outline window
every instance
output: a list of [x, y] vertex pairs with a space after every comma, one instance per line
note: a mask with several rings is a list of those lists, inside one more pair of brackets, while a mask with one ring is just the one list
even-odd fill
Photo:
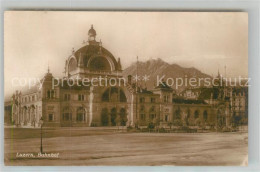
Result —
[[85, 121], [85, 111], [83, 107], [79, 107], [77, 110], [76, 121], [80, 122]]
[[52, 99], [55, 98], [55, 91], [53, 90], [47, 90], [47, 97], [48, 99]]
[[35, 96], [32, 96], [32, 101], [35, 101]]
[[155, 114], [150, 114], [149, 116], [150, 120], [153, 120], [155, 118]]
[[50, 90], [48, 90], [47, 93], [47, 97], [49, 100], [50, 96]]
[[151, 98], [151, 103], [155, 103], [155, 98]]
[[79, 94], [78, 97], [78, 101], [84, 101], [84, 95], [83, 94]]
[[63, 113], [63, 121], [68, 121], [72, 119], [72, 117], [71, 113]]
[[164, 101], [166, 104], [169, 100], [169, 97], [170, 96], [166, 95], [164, 97]]
[[51, 90], [51, 98], [54, 98], [55, 97], [55, 93], [54, 90]]
[[48, 117], [48, 121], [54, 121], [54, 115], [53, 114], [49, 114]]
[[169, 121], [168, 120], [168, 116], [170, 116], [166, 114], [165, 117], [165, 122]]
[[145, 120], [145, 114], [140, 114], [141, 120]]
[[154, 112], [155, 111], [155, 107], [153, 105], [150, 109], [151, 112]]
[[70, 94], [64, 94], [64, 100], [68, 101], [69, 99], [70, 101]]
[[145, 111], [145, 107], [142, 105], [140, 108], [140, 110], [141, 112]]
[[139, 101], [141, 102], [139, 103], [144, 103], [145, 102], [145, 98], [143, 97], [141, 97]]
[[76, 120], [80, 122], [81, 121], [85, 121], [84, 117], [84, 113], [78, 113], [76, 117]]
[[194, 113], [194, 117], [195, 119], [199, 118], [199, 111], [197, 109]]

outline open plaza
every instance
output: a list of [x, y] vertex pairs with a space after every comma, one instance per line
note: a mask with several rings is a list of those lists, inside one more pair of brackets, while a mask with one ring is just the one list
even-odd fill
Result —
[[89, 166], [119, 165], [122, 166], [126, 165], [143, 166], [166, 165], [174, 166], [205, 165], [217, 166], [234, 165], [246, 165], [248, 148], [248, 136], [247, 132], [230, 132], [188, 133], [178, 133], [134, 132], [127, 132], [126, 129], [119, 129], [116, 127], [66, 127], [62, 128], [43, 128], [43, 153], [40, 152], [40, 129], [24, 128], [5, 128], [5, 165], [24, 165], [39, 166], [50, 165], [61, 166], [65, 165], [76, 166], [80, 165]]

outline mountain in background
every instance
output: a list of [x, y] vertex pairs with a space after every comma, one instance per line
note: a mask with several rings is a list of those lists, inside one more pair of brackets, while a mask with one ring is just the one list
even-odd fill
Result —
[[[165, 75], [165, 82], [167, 78], [173, 78], [175, 82], [177, 77], [178, 78], [212, 78], [212, 77], [208, 75], [203, 73], [197, 69], [193, 67], [189, 68], [185, 68], [180, 66], [176, 64], [169, 64], [159, 58], [157, 59], [152, 59], [145, 62], [138, 62], [138, 76], [141, 76], [141, 81], [138, 82], [143, 86], [141, 87], [147, 87], [148, 89], [152, 89], [156, 86], [157, 76], [161, 77]], [[137, 62], [131, 65], [124, 70], [123, 71], [123, 75], [126, 79], [128, 75], [136, 76], [137, 65]], [[145, 82], [142, 80], [145, 75], [149, 76], [149, 80]], [[183, 86], [178, 89], [178, 91], [184, 90], [183, 89], [187, 87]], [[175, 83], [172, 87], [175, 89]]]

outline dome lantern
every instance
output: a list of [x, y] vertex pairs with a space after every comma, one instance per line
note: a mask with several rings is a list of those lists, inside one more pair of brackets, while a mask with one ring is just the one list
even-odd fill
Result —
[[91, 41], [95, 41], [96, 36], [96, 32], [93, 27], [93, 25], [91, 25], [91, 27], [89, 31], [88, 32], [88, 40]]

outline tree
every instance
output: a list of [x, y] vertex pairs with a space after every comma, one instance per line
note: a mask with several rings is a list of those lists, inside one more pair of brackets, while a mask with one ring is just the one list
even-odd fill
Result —
[[126, 125], [126, 123], [128, 120], [126, 116], [122, 116], [124, 117], [121, 117], [121, 125], [124, 126]]
[[242, 117], [239, 115], [233, 115], [231, 120], [234, 126], [234, 127], [238, 127], [240, 124]]
[[189, 126], [194, 126], [195, 124], [195, 122], [194, 117], [193, 119], [192, 117], [188, 119], [188, 122]]
[[176, 126], [182, 126], [183, 124], [181, 119], [176, 119], [173, 121], [173, 125]]
[[170, 131], [173, 124], [172, 122], [168, 122], [168, 126], [170, 127]]
[[149, 133], [152, 128], [153, 130], [155, 126], [153, 122], [149, 122], [147, 128], [149, 129]]
[[158, 118], [154, 118], [152, 123], [153, 123], [158, 131], [159, 131], [160, 119]]
[[174, 118], [175, 119], [181, 119], [181, 110], [179, 106], [176, 111], [175, 109]]

